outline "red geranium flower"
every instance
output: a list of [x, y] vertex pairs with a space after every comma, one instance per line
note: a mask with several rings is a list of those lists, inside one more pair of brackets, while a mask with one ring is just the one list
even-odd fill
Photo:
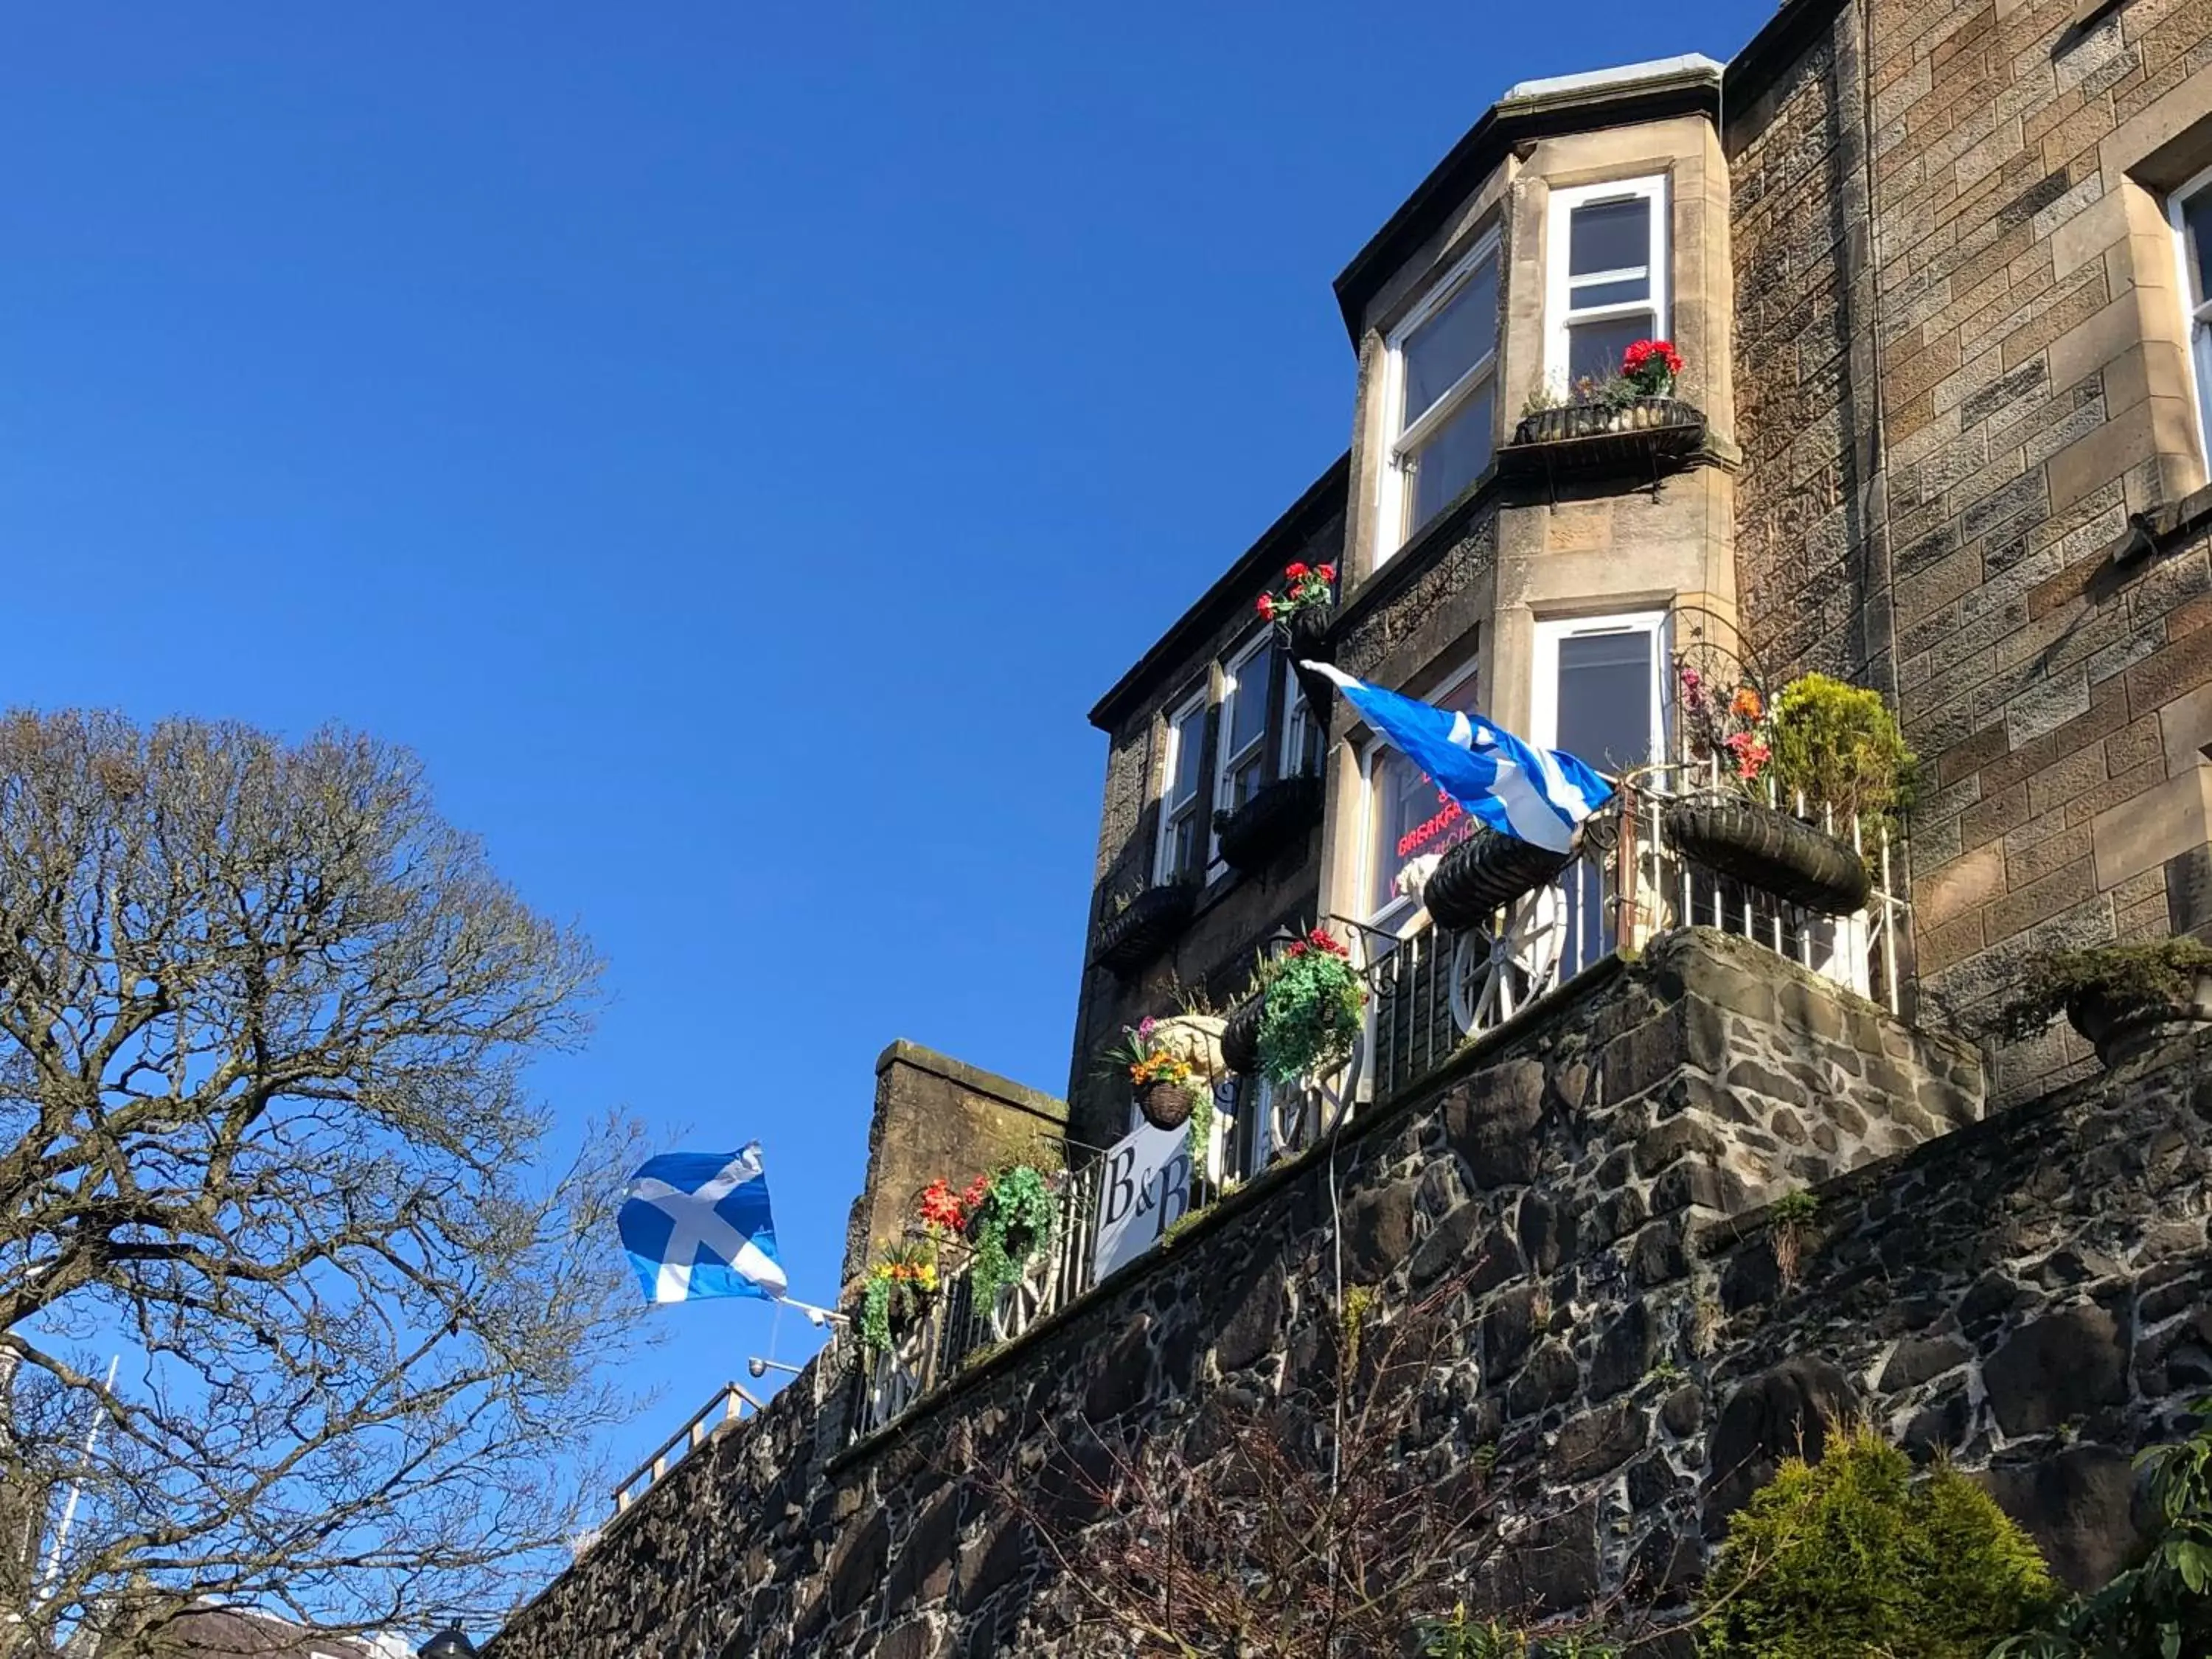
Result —
[[1263, 593], [1257, 601], [1257, 611], [1263, 619], [1273, 620], [1274, 610], [1274, 603], [1272, 594]]
[[1324, 581], [1334, 581], [1336, 575], [1335, 568], [1331, 564], [1322, 564], [1319, 568], [1319, 574]]
[[1293, 580], [1301, 578], [1309, 574], [1309, 567], [1302, 562], [1293, 562], [1285, 567], [1285, 575]]

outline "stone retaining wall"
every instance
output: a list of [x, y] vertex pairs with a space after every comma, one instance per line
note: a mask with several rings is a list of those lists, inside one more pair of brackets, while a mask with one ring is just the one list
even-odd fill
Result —
[[[2204, 1174], [2212, 1167], [2211, 1043], [1984, 1121], [1972, 1055], [1905, 1026], [1743, 942], [1694, 932], [1584, 976], [1558, 1001], [1455, 1058], [1433, 1085], [1353, 1126], [1333, 1157], [1346, 1281], [1375, 1286], [1380, 1319], [1454, 1273], [1467, 1275], [1423, 1420], [1436, 1440], [1409, 1457], [1480, 1455], [1524, 1520], [1488, 1584], [1521, 1605], [1565, 1608], [1620, 1589], [1663, 1609], [1678, 1603], [1728, 1512], [1786, 1449], [1846, 1413], [1871, 1415], [1925, 1457], [1941, 1449], [1984, 1478], [2077, 1583], [2104, 1571], [2127, 1536], [2127, 1457], [2212, 1377]], [[730, 1659], [814, 1654], [889, 1659], [1080, 1653], [1036, 1538], [960, 1471], [1017, 1470], [1064, 1521], [1086, 1520], [1079, 1474], [1103, 1464], [1102, 1445], [1156, 1436], [1199, 1448], [1209, 1404], [1302, 1386], [1328, 1372], [1337, 1321], [1329, 1158], [1314, 1155], [1270, 1174], [866, 1444], [846, 1447], [848, 1394], [833, 1374], [810, 1371], [750, 1423], [720, 1433], [638, 1504], [496, 1639], [497, 1659]], [[1809, 1180], [1818, 1184], [1811, 1216], [1756, 1207]]]

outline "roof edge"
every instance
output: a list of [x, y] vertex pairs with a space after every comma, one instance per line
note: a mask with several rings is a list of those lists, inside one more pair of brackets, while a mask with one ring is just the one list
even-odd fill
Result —
[[1110, 733], [1167, 665], [1188, 653], [1194, 635], [1211, 631], [1227, 608], [1231, 591], [1237, 592], [1237, 605], [1246, 604], [1253, 592], [1253, 578], [1269, 563], [1284, 542], [1310, 528], [1321, 508], [1345, 493], [1348, 486], [1350, 453], [1348, 448], [1224, 571], [1194, 602], [1094, 705], [1088, 717], [1091, 725]]

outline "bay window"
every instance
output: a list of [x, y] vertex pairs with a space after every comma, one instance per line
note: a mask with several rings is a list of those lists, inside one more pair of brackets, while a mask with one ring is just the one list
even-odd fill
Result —
[[1619, 374], [1625, 349], [1637, 340], [1666, 337], [1668, 328], [1667, 180], [1662, 176], [1555, 191], [1550, 198], [1547, 246], [1546, 380], [1556, 392], [1570, 392], [1585, 378], [1600, 380]]
[[1492, 232], [1441, 281], [1388, 338], [1383, 420], [1390, 434], [1378, 514], [1377, 562], [1395, 550], [1490, 469], [1494, 447], [1499, 302], [1498, 243]]
[[2212, 171], [2197, 176], [2168, 200], [2168, 213], [2175, 234], [2184, 300], [2188, 313], [2191, 361], [2197, 404], [2200, 443], [2212, 452]]
[[1204, 874], [1207, 848], [1202, 769], [1207, 704], [1206, 694], [1202, 689], [1170, 715], [1168, 726], [1158, 847], [1155, 864], [1155, 884], [1198, 880]]

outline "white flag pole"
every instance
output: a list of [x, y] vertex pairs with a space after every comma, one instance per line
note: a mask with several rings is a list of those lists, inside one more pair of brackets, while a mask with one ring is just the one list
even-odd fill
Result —
[[[50, 1598], [55, 1581], [60, 1572], [63, 1553], [82, 1492], [82, 1474], [88, 1474], [102, 1419], [101, 1402], [95, 1401], [83, 1448], [80, 1479], [71, 1483], [39, 1585], [38, 1599], [42, 1601]], [[119, 1366], [119, 1352], [112, 1358], [105, 1386], [111, 1394]]]

